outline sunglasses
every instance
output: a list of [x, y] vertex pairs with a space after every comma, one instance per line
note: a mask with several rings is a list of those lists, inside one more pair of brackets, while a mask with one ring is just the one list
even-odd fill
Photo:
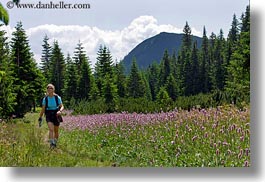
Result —
[[51, 87], [47, 87], [47, 89], [54, 89]]

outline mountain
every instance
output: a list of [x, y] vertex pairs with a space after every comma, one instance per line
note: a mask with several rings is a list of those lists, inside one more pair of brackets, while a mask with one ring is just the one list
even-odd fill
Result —
[[[136, 58], [136, 62], [138, 66], [139, 69], [144, 69], [148, 68], [148, 66], [154, 62], [160, 63], [161, 60], [164, 54], [164, 50], [165, 52], [166, 48], [171, 56], [175, 51], [177, 56], [178, 51], [181, 47], [183, 34], [170, 33], [164, 32], [162, 32], [157, 35], [152, 37], [145, 40], [139, 44], [132, 50], [124, 58], [121, 62], [123, 63], [125, 68], [125, 72], [128, 73], [131, 67], [132, 62], [133, 58]], [[201, 48], [202, 38], [196, 36], [192, 36], [193, 41], [197, 40], [197, 44], [200, 49], [200, 46]]]

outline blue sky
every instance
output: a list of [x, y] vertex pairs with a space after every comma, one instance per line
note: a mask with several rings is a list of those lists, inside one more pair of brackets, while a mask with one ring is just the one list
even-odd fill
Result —
[[[186, 20], [192, 29], [192, 35], [202, 36], [203, 27], [205, 25], [208, 37], [213, 32], [218, 35], [221, 27], [226, 37], [231, 26], [233, 15], [234, 13], [239, 18], [249, 4], [248, 0], [174, 0], [136, 0], [132, 1], [118, 0], [65, 0], [64, 3], [83, 3], [90, 4], [90, 9], [69, 9], [65, 10], [59, 9], [19, 9], [15, 7], [9, 10], [10, 20], [10, 25], [7, 27], [9, 36], [12, 34], [13, 29], [18, 21], [22, 21], [24, 29], [26, 30], [36, 61], [39, 62], [42, 48], [41, 46], [44, 35], [47, 34], [50, 39], [50, 44], [57, 39], [65, 55], [68, 53], [72, 56], [75, 48], [79, 40], [83, 44], [92, 64], [96, 62], [96, 53], [100, 44], [106, 45], [111, 51], [114, 60], [120, 60], [132, 49], [138, 44], [147, 38], [151, 37], [163, 31], [169, 32], [182, 33]], [[39, 1], [27, 0], [21, 0], [21, 3], [33, 3], [38, 4]], [[50, 0], [41, 0], [41, 4], [50, 3]], [[0, 0], [5, 7], [8, 0]], [[54, 4], [58, 3], [62, 0], [51, 0]]]

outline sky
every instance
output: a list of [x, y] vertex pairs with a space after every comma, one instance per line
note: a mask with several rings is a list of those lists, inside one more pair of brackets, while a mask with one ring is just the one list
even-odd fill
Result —
[[106, 45], [110, 51], [114, 61], [119, 61], [131, 51], [136, 46], [144, 40], [162, 32], [182, 33], [183, 28], [187, 21], [191, 28], [193, 35], [201, 36], [204, 25], [208, 36], [213, 32], [218, 35], [221, 28], [226, 38], [230, 28], [234, 14], [239, 18], [246, 8], [250, 1], [246, 0], [172, 0], [136, 0], [132, 1], [118, 0], [47, 0], [34, 1], [32, 0], [21, 0], [20, 4], [32, 4], [39, 6], [45, 4], [59, 4], [60, 2], [66, 4], [88, 4], [90, 8], [76, 9], [39, 9], [10, 7], [9, 0], [1, 0], [1, 2], [8, 10], [10, 18], [10, 24], [5, 28], [9, 37], [11, 37], [17, 22], [21, 21], [27, 34], [32, 51], [37, 62], [40, 62], [43, 39], [46, 34], [50, 38], [49, 43], [52, 45], [55, 40], [58, 41], [64, 55], [70, 54], [72, 56], [79, 41], [81, 42], [90, 60], [92, 67], [96, 61], [97, 53], [100, 45]]

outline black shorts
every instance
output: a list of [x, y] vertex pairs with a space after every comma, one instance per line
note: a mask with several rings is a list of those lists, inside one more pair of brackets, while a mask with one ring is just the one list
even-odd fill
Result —
[[48, 122], [52, 122], [55, 126], [59, 126], [60, 124], [60, 123], [57, 118], [56, 113], [59, 111], [57, 110], [46, 110], [45, 113], [46, 117], [46, 121]]

